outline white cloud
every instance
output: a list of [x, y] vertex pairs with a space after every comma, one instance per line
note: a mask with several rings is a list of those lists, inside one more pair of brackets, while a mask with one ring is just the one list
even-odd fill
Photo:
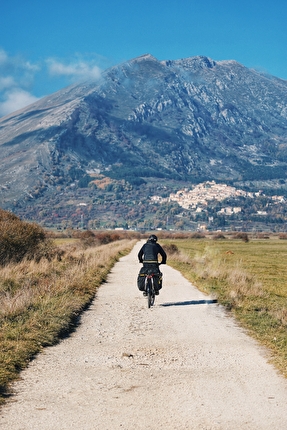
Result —
[[2, 49], [0, 49], [0, 75], [2, 79], [8, 77], [12, 77], [18, 82], [18, 86], [26, 86], [30, 85], [34, 81], [35, 73], [39, 71], [41, 67], [37, 64], [33, 64], [29, 61], [25, 60], [22, 56], [16, 55], [18, 56], [10, 56]]
[[81, 61], [68, 64], [65, 64], [57, 60], [49, 59], [47, 62], [49, 71], [51, 75], [56, 76], [64, 76], [68, 77], [72, 81], [84, 80], [93, 79], [99, 79], [101, 73], [101, 69], [97, 66], [91, 63], [79, 60]]
[[[32, 62], [19, 55], [13, 56], [6, 52], [0, 48], [0, 116], [6, 115], [14, 111], [22, 108], [39, 99], [32, 94], [35, 87], [41, 88], [45, 95], [49, 92], [50, 86], [54, 91], [74, 82], [87, 80], [91, 79], [96, 80], [100, 78], [101, 70], [97, 65], [101, 59], [95, 54], [77, 54], [71, 59], [62, 60], [50, 58], [45, 61]], [[48, 71], [49, 77], [47, 76]]]
[[13, 77], [11, 76], [7, 76], [1, 77], [0, 75], [0, 91], [2, 91], [12, 87], [16, 86], [16, 83]]
[[0, 49], [0, 116], [6, 115], [14, 111], [22, 108], [39, 99], [31, 94], [31, 89], [34, 83], [36, 73], [40, 70], [40, 66], [37, 64], [33, 64], [20, 56], [10, 56], [2, 49]]
[[5, 93], [4, 97], [4, 101], [0, 102], [0, 115], [4, 116], [10, 113], [25, 107], [29, 105], [38, 100], [39, 99], [28, 92], [22, 89], [18, 88], [15, 88], [10, 91]]
[[8, 57], [6, 53], [3, 49], [0, 49], [0, 67], [3, 63], [4, 65], [7, 61]]

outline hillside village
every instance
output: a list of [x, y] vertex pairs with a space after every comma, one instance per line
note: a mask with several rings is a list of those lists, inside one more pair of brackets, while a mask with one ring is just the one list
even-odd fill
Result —
[[[152, 184], [132, 186], [126, 181], [106, 180], [97, 184], [93, 181], [82, 189], [78, 180], [66, 187], [64, 183], [59, 185], [57, 195], [50, 194], [48, 200], [46, 195], [36, 195], [32, 197], [27, 197], [29, 204], [24, 205], [16, 204], [14, 210], [21, 219], [33, 220], [47, 227], [68, 228], [89, 228], [158, 229], [193, 230], [202, 229], [214, 230], [223, 229], [240, 230], [287, 231], [287, 208], [285, 197], [274, 192], [267, 195], [261, 191], [254, 191], [243, 190], [227, 184], [210, 181], [203, 182], [197, 185], [185, 184], [185, 188], [181, 188], [176, 184], [167, 182], [160, 184], [156, 181]], [[149, 199], [144, 198], [149, 191]]]
[[[214, 181], [206, 181], [195, 186], [191, 189], [186, 188], [170, 194], [169, 197], [164, 198], [156, 195], [152, 196], [151, 200], [156, 203], [161, 203], [176, 202], [184, 209], [198, 213], [199, 213], [205, 210], [211, 202], [221, 202], [225, 200], [232, 199], [235, 201], [240, 198], [245, 198], [254, 199], [260, 197], [265, 197], [262, 191], [254, 192], [245, 191], [223, 183], [219, 184]], [[240, 206], [222, 206], [217, 212], [218, 215], [229, 216], [240, 213], [244, 208]], [[280, 203], [285, 203], [285, 196], [274, 195], [268, 198], [272, 201], [267, 204], [267, 208]], [[256, 213], [259, 216], [268, 216], [268, 211], [264, 210], [257, 210]]]
[[[226, 184], [218, 184], [214, 181], [207, 181], [194, 186], [194, 188], [190, 190], [186, 188], [175, 193], [171, 193], [167, 201], [176, 201], [179, 205], [185, 209], [196, 209], [199, 204], [204, 206], [208, 206], [208, 201], [216, 200], [217, 201], [222, 201], [231, 197], [254, 197], [254, 193], [244, 191], [228, 185]], [[152, 199], [157, 201], [157, 196], [153, 196]]]

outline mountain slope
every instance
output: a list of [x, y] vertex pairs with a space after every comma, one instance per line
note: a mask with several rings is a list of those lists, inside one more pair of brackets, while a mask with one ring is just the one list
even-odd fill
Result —
[[75, 85], [68, 87], [0, 120], [0, 132], [1, 158], [0, 181], [2, 207], [9, 208], [18, 204], [26, 206], [26, 197], [51, 196], [59, 185], [66, 186], [94, 172], [133, 183], [136, 179], [158, 177], [180, 181], [198, 182], [202, 180], [239, 181], [279, 179], [285, 181], [287, 155], [287, 82], [249, 69], [234, 61], [214, 61], [206, 57], [195, 57], [173, 61], [159, 61], [150, 55], [145, 55], [106, 70], [99, 81]]

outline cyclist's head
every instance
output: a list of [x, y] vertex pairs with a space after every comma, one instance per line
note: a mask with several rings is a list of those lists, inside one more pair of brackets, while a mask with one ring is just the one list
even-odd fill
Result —
[[156, 235], [153, 234], [149, 236], [148, 241], [151, 242], [156, 243], [158, 239]]

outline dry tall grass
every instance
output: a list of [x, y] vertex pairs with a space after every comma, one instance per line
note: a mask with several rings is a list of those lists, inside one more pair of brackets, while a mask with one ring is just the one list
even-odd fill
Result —
[[104, 281], [112, 266], [119, 257], [130, 251], [141, 235], [134, 232], [96, 231], [87, 231], [83, 232], [70, 230], [60, 234], [45, 231], [38, 225], [21, 221], [18, 217], [13, 214], [0, 209], [0, 374], [0, 403], [8, 392], [9, 383], [15, 379], [20, 371], [44, 346], [53, 344], [70, 331], [78, 323], [78, 317], [93, 298], [99, 285]]
[[25, 259], [18, 263], [9, 263], [0, 269], [0, 298], [1, 302], [0, 313], [0, 396], [3, 400], [8, 392], [9, 383], [15, 379], [20, 371], [44, 346], [54, 344], [77, 324], [79, 315], [92, 300], [98, 287], [105, 279], [111, 268], [120, 256], [130, 251], [136, 241], [124, 240], [84, 249], [81, 243], [66, 246], [62, 245], [62, 255], [60, 260], [56, 257], [50, 261], [45, 258], [33, 260]]
[[273, 360], [285, 376], [287, 376], [287, 269], [286, 261], [287, 245], [282, 240], [274, 238], [270, 241], [252, 240], [239, 242], [233, 238], [217, 241], [206, 239], [202, 241], [186, 240], [165, 241], [167, 249], [176, 249], [176, 251], [169, 254], [168, 262], [177, 269], [200, 289], [214, 296], [222, 304], [234, 314], [256, 339], [268, 346], [273, 353]]
[[[240, 306], [240, 303], [248, 297], [257, 296], [263, 297], [264, 293], [261, 282], [257, 281], [255, 276], [247, 272], [242, 266], [240, 260], [230, 259], [229, 254], [223, 254], [217, 247], [208, 245], [199, 251], [195, 252], [192, 258], [185, 251], [179, 251], [172, 254], [172, 261], [181, 271], [185, 267], [189, 272], [193, 274], [193, 280], [200, 284], [201, 286], [205, 286], [208, 291], [212, 290], [214, 295], [220, 295], [220, 299], [230, 308]], [[222, 286], [229, 286], [220, 293], [216, 287], [220, 282]], [[171, 248], [170, 244], [167, 248]]]

